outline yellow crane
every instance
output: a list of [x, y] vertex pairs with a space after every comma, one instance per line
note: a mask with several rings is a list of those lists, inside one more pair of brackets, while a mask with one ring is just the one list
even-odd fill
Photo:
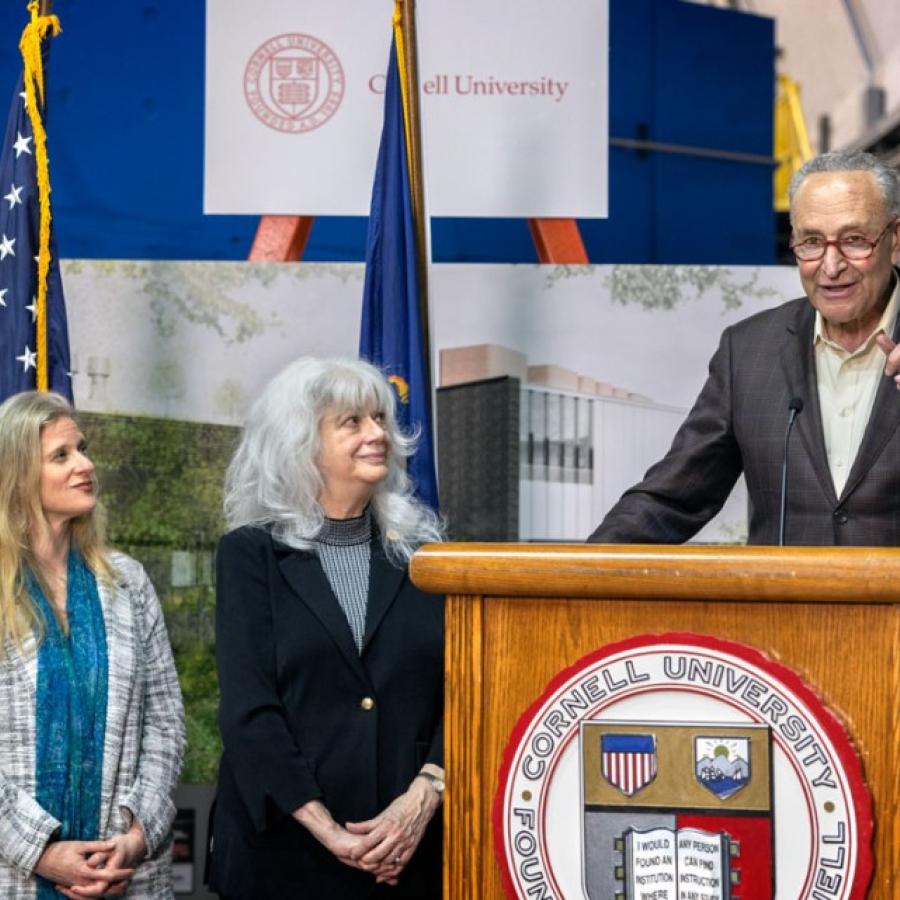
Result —
[[784, 74], [779, 74], [777, 80], [777, 89], [775, 105], [774, 155], [778, 162], [778, 166], [774, 174], [774, 207], [777, 212], [785, 212], [789, 210], [788, 188], [793, 175], [813, 154], [803, 115], [799, 84]]

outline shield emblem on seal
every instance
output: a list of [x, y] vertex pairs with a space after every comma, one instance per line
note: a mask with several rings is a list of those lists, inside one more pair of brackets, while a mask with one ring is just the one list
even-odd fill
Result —
[[[774, 804], [771, 759], [772, 734], [769, 726], [755, 723], [667, 722], [647, 720], [597, 720], [582, 720], [580, 731], [583, 813], [583, 882], [588, 900], [675, 900], [682, 897], [700, 900], [768, 900], [774, 899], [775, 869], [773, 817]], [[741, 786], [718, 793], [708, 785], [726, 779]], [[720, 763], [705, 781], [696, 773], [709, 765], [708, 758]]]
[[698, 782], [721, 799], [726, 799], [746, 787], [750, 780], [750, 742], [748, 738], [718, 737], [695, 737], [694, 747], [695, 765], [694, 774]]
[[657, 773], [656, 740], [652, 734], [612, 734], [601, 735], [601, 765], [604, 778], [628, 797], [633, 796], [655, 778]]
[[317, 57], [305, 54], [300, 51], [289, 49], [276, 53], [269, 62], [270, 90], [272, 100], [279, 109], [288, 116], [294, 118], [300, 116], [316, 102], [319, 90], [319, 61]]

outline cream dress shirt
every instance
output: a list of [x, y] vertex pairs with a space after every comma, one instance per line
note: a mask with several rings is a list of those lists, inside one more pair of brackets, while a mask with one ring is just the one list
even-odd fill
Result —
[[875, 342], [878, 334], [892, 335], [900, 302], [900, 288], [895, 280], [893, 293], [875, 330], [857, 350], [849, 352], [827, 337], [822, 313], [816, 312], [814, 343], [818, 390], [827, 458], [836, 494], [840, 497], [861, 443], [872, 409], [878, 385], [884, 376], [885, 355]]

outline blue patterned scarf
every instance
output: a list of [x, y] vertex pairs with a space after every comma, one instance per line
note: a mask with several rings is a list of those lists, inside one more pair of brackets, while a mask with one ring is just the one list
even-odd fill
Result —
[[[47, 599], [34, 577], [28, 579], [29, 590], [46, 623], [45, 636], [38, 651], [36, 710], [36, 798], [39, 805], [62, 823], [57, 837], [62, 840], [93, 840], [98, 838], [103, 750], [106, 724], [108, 662], [105, 625], [95, 579], [79, 554], [72, 550], [68, 560], [67, 593], [68, 636], [63, 633]], [[39, 878], [39, 899], [59, 898], [58, 894], [49, 882]]]

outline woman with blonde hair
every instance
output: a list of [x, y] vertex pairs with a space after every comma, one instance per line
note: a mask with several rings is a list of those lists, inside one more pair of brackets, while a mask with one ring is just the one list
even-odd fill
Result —
[[97, 481], [73, 407], [62, 397], [53, 393], [23, 392], [0, 404], [0, 710], [0, 895], [4, 898], [99, 897], [172, 898], [170, 859], [173, 804], [170, 795], [180, 772], [185, 743], [181, 695], [159, 602], [142, 566], [127, 556], [106, 549], [97, 508]]
[[226, 478], [226, 516], [233, 530], [220, 540], [217, 559], [217, 660], [221, 693], [220, 722], [224, 746], [213, 826], [210, 884], [226, 900], [270, 898], [438, 898], [441, 890], [440, 804], [443, 790], [443, 603], [412, 585], [406, 566], [419, 543], [441, 539], [437, 516], [414, 498], [404, 462], [415, 442], [396, 425], [393, 390], [379, 371], [361, 360], [302, 359], [289, 366], [268, 385], [253, 408]]

